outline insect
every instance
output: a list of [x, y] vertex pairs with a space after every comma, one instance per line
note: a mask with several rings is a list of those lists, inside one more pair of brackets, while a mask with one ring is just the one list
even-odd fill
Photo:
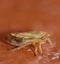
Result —
[[49, 43], [50, 44], [52, 44], [52, 42], [50, 38], [50, 34], [48, 34], [48, 33], [43, 31], [37, 32], [33, 32], [35, 31], [31, 32], [26, 32], [16, 33], [12, 33], [8, 34], [6, 38], [8, 43], [14, 45], [14, 46], [18, 46], [19, 47], [15, 48], [15, 50], [20, 49], [24, 47], [29, 45], [33, 45], [34, 47], [34, 54], [37, 55], [38, 54], [38, 50], [39, 48], [39, 52], [41, 53], [42, 56], [43, 53], [42, 48], [42, 44], [45, 44], [47, 40]]

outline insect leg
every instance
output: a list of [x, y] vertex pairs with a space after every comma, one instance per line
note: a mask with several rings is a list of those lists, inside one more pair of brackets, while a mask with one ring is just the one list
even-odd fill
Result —
[[36, 44], [35, 47], [34, 52], [36, 56], [37, 54], [37, 49], [38, 51]]
[[34, 50], [32, 50], [35, 56], [37, 56], [38, 48], [36, 43], [31, 43], [31, 44], [34, 48]]
[[38, 48], [39, 46], [39, 51], [41, 54], [42, 55], [43, 55], [42, 48], [42, 43], [39, 43]]
[[48, 39], [49, 44], [52, 45], [53, 45], [52, 41], [50, 40], [52, 39]]
[[24, 45], [21, 45], [13, 49], [12, 51], [15, 51], [25, 47], [26, 46], [30, 45], [28, 44]]
[[21, 47], [18, 46], [18, 47], [12, 49], [12, 51], [15, 51], [20, 49]]

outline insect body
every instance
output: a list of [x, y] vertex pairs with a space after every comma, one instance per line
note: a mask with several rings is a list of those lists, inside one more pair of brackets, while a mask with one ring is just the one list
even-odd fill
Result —
[[17, 46], [19, 47], [15, 49], [19, 49], [29, 45], [33, 45], [34, 47], [34, 54], [37, 55], [37, 51], [39, 48], [40, 53], [43, 54], [42, 50], [42, 46], [41, 48], [42, 44], [45, 44], [47, 40], [51, 45], [52, 43], [50, 39], [50, 34], [49, 34], [46, 32], [41, 31], [39, 32], [29, 32], [15, 33], [11, 33], [7, 35], [7, 39], [8, 43], [12, 44], [13, 45]]

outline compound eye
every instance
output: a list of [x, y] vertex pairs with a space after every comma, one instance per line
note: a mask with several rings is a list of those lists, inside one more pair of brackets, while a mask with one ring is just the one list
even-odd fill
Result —
[[44, 40], [46, 38], [43, 36], [39, 39]]

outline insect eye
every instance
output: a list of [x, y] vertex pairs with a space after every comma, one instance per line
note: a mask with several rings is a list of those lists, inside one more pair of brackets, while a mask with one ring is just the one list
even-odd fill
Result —
[[46, 38], [43, 36], [42, 35], [41, 40], [44, 40]]
[[34, 38], [26, 38], [30, 40]]

